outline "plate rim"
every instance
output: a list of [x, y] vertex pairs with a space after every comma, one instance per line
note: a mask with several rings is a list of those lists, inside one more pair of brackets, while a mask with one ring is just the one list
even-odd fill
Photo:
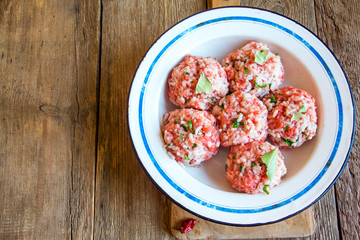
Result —
[[352, 89], [348, 78], [343, 68], [333, 52], [321, 39], [306, 27], [294, 20], [288, 17], [269, 10], [253, 7], [229, 6], [231, 7], [223, 7], [212, 9], [208, 9], [191, 15], [174, 24], [170, 27], [158, 37], [156, 39], [149, 47], [141, 59], [133, 75], [132, 81], [129, 89], [128, 96], [128, 100], [127, 102], [130, 107], [130, 97], [132, 90], [135, 78], [140, 66], [150, 50], [158, 41], [161, 38], [176, 26], [190, 18], [203, 13], [213, 11], [218, 11], [222, 9], [232, 8], [233, 9], [247, 9], [267, 12], [289, 20], [299, 26], [303, 28], [314, 37], [327, 49], [334, 59], [342, 72], [346, 81], [347, 87], [351, 98], [353, 119], [353, 128], [352, 128], [350, 141], [345, 158], [341, 167], [338, 171], [337, 174], [333, 180], [323, 192], [314, 200], [309, 204], [299, 210], [292, 213], [281, 218], [266, 222], [241, 224], [222, 221], [210, 218], [202, 215], [191, 210], [184, 206], [178, 201], [169, 195], [154, 179], [147, 170], [139, 156], [138, 152], [136, 150], [134, 141], [131, 133], [130, 126], [130, 115], [129, 113], [130, 109], [128, 106], [127, 116], [127, 127], [129, 135], [130, 135], [131, 143], [137, 158], [142, 168], [145, 173], [156, 187], [168, 198], [174, 203], [178, 206], [196, 216], [209, 221], [216, 223], [232, 226], [259, 226], [278, 222], [289, 218], [305, 210], [311, 206], [325, 195], [338, 179], [340, 175], [343, 171], [347, 163], [352, 149], [355, 136], [356, 127], [356, 114], [355, 103]]

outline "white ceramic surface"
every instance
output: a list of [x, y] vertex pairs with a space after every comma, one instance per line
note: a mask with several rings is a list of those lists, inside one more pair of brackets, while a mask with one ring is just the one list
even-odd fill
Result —
[[[128, 118], [129, 130], [138, 158], [146, 173], [159, 188], [176, 203], [191, 212], [208, 220], [233, 225], [259, 225], [278, 221], [291, 216], [305, 209], [321, 197], [336, 180], [346, 163], [353, 139], [355, 120], [354, 107], [351, 91], [344, 72], [333, 55], [319, 39], [306, 29], [295, 22], [279, 15], [267, 11], [250, 8], [233, 7], [216, 9], [200, 13], [186, 19], [172, 27], [155, 42], [143, 58], [134, 77], [129, 96]], [[261, 194], [251, 195], [235, 192], [225, 179], [225, 161], [228, 150], [223, 149], [212, 159], [202, 164], [201, 168], [185, 168], [169, 158], [163, 145], [161, 128], [163, 114], [176, 108], [168, 100], [166, 80], [172, 68], [178, 64], [186, 54], [216, 57], [220, 62], [229, 53], [241, 47], [251, 40], [260, 41], [267, 44], [272, 51], [280, 54], [285, 70], [285, 80], [282, 86], [290, 85], [308, 91], [316, 100], [318, 120], [318, 129], [316, 137], [299, 148], [282, 151], [288, 172], [279, 186], [271, 190], [270, 195]]]

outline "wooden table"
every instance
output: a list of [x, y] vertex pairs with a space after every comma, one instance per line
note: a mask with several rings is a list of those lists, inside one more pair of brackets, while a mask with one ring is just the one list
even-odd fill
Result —
[[[48, 1], [44, 0], [0, 0], [0, 227], [0, 239], [173, 239], [168, 227], [169, 202], [152, 183], [141, 168], [133, 151], [127, 128], [127, 97], [132, 78], [138, 64], [148, 48], [165, 30], [182, 19], [207, 8], [206, 0], [87, 0]], [[336, 55], [347, 74], [355, 97], [357, 112], [359, 112], [360, 36], [360, 1], [327, 1], [316, 0], [286, 1], [243, 0], [240, 5], [271, 10], [296, 20], [322, 39]], [[308, 239], [360, 239], [360, 184], [359, 135], [356, 135], [353, 149], [347, 165], [338, 181], [324, 197], [314, 205], [317, 227], [316, 232]]]

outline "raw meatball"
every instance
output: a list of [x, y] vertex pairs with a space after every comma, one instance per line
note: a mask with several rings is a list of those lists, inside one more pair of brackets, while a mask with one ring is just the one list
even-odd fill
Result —
[[264, 104], [253, 94], [237, 91], [223, 98], [214, 106], [213, 111], [214, 116], [217, 118], [220, 135], [221, 145], [226, 147], [258, 140], [265, 140], [267, 133], [267, 110]]
[[[202, 57], [187, 55], [181, 63], [173, 69], [170, 78], [168, 79], [169, 89], [169, 97], [172, 103], [181, 108], [194, 108], [200, 110], [210, 110], [217, 100], [225, 96], [228, 92], [228, 83], [225, 70], [221, 66], [216, 60], [210, 57]], [[201, 85], [205, 82], [209, 83], [205, 88], [201, 89]], [[202, 80], [198, 86], [200, 77]]]
[[277, 159], [277, 166], [274, 177], [270, 180], [267, 175], [267, 165], [262, 161], [261, 157], [275, 149], [276, 147], [267, 142], [257, 141], [232, 147], [226, 161], [226, 178], [233, 188], [241, 192], [253, 194], [263, 192], [268, 194], [268, 190], [279, 184], [282, 176], [286, 174], [287, 170], [285, 166], [282, 154], [278, 150]]
[[315, 136], [317, 128], [317, 120], [315, 100], [310, 94], [303, 90], [292, 87], [284, 87], [264, 97], [263, 102], [267, 107], [269, 112], [268, 117], [268, 123], [269, 127], [268, 132], [270, 138], [274, 144], [279, 146], [281, 149], [292, 148], [300, 146], [306, 141], [311, 139]]
[[220, 142], [218, 130], [216, 128], [216, 118], [210, 113], [193, 109], [177, 109], [164, 115], [164, 125], [162, 129], [164, 136], [164, 140], [166, 144], [166, 149], [169, 156], [179, 162], [183, 163], [188, 166], [200, 166], [200, 163], [209, 159], [215, 155], [219, 151]]
[[238, 91], [253, 92], [256, 96], [260, 97], [266, 94], [271, 90], [273, 91], [279, 88], [279, 86], [284, 79], [284, 69], [279, 56], [270, 51], [266, 45], [255, 41], [251, 41], [242, 48], [231, 53], [226, 57], [223, 60], [222, 64], [227, 74], [231, 92]]

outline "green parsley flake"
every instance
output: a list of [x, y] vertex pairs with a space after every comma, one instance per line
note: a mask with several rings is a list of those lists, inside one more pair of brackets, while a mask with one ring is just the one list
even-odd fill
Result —
[[267, 61], [268, 61], [268, 60], [270, 57], [265, 50], [260, 50], [262, 51], [258, 51], [255, 55], [255, 62], [260, 65], [261, 65]]
[[218, 103], [218, 106], [222, 109], [224, 109], [224, 104], [219, 105]]
[[190, 160], [187, 154], [185, 154], [184, 158], [185, 156], [185, 160]]
[[199, 66], [200, 65], [199, 62], [196, 62], [196, 65]]
[[244, 66], [244, 71], [247, 76], [249, 73], [249, 72], [248, 68]]
[[267, 172], [266, 173], [270, 181], [272, 181], [275, 175], [275, 172], [277, 168], [278, 164], [278, 148], [275, 148], [275, 149], [261, 156], [262, 161], [266, 164], [267, 168]]
[[268, 190], [266, 189], [270, 186], [268, 185], [264, 185], [263, 190], [268, 196], [270, 194]]
[[189, 75], [189, 73], [187, 72], [185, 72], [185, 75]]
[[246, 123], [242, 121], [241, 120], [240, 125], [244, 126], [245, 124]]
[[300, 109], [299, 112], [304, 113], [306, 113], [307, 110], [304, 104]]
[[275, 56], [278, 56], [279, 53], [275, 53]]
[[211, 90], [212, 86], [212, 84], [203, 72], [202, 72], [200, 77], [196, 86], [196, 94], [202, 93], [205, 92], [207, 94], [209, 94]]
[[291, 120], [291, 121], [295, 121], [301, 118], [303, 115], [302, 113], [297, 112], [293, 114]]
[[193, 134], [195, 133], [194, 129], [193, 128], [192, 121], [188, 121], [188, 127]]
[[187, 131], [187, 127], [183, 124], [179, 125], [186, 131]]
[[251, 164], [251, 168], [252, 168], [256, 165], [255, 164], [253, 161]]
[[287, 130], [291, 128], [288, 126], [287, 126], [282, 129], [285, 131]]
[[243, 169], [243, 165], [240, 165], [239, 172], [242, 172]]
[[271, 103], [276, 103], [276, 97], [271, 97], [270, 102]]
[[178, 124], [180, 120], [181, 119], [176, 119], [175, 122], [175, 124]]
[[238, 123], [237, 119], [233, 119], [232, 123], [233, 121], [233, 128], [238, 128], [239, 126], [239, 121]]
[[292, 146], [292, 144], [296, 143], [291, 141], [290, 141], [284, 138], [281, 138], [281, 140], [285, 142], [285, 144], [286, 142], [288, 146]]
[[183, 141], [184, 141], [184, 135], [181, 133], [179, 133], [180, 140]]
[[267, 84], [262, 85], [258, 85], [256, 81], [256, 78], [254, 81], [255, 86], [259, 88], [263, 88], [267, 86]]
[[195, 148], [197, 145], [194, 143], [193, 142], [192, 148]]
[[227, 170], [228, 166], [229, 165], [225, 164], [225, 170]]

